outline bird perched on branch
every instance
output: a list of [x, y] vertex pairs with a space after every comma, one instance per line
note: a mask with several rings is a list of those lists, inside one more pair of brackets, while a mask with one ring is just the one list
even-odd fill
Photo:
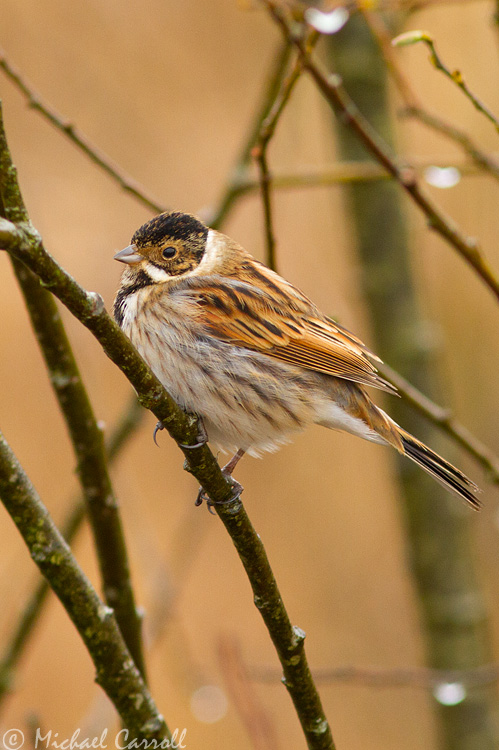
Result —
[[478, 508], [477, 487], [468, 477], [400, 427], [370, 399], [365, 387], [370, 386], [391, 392], [396, 390], [377, 373], [374, 361], [381, 361], [355, 336], [320, 311], [302, 292], [258, 261], [232, 239], [208, 227], [193, 215], [172, 211], [153, 218], [135, 232], [130, 245], [113, 257], [126, 265], [114, 303], [114, 317], [178, 405], [201, 418], [207, 438], [223, 449], [238, 451], [225, 470], [229, 474], [245, 451], [252, 455], [276, 449], [309, 424], [319, 424], [332, 429], [343, 430], [373, 442], [388, 445], [413, 460], [449, 490], [464, 498], [472, 507]]

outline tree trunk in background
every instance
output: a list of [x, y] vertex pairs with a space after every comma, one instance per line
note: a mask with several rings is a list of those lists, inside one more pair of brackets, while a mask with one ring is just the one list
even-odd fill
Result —
[[[400, 456], [397, 467], [407, 526], [407, 546], [420, 604], [422, 621], [426, 639], [429, 665], [436, 668], [459, 669], [473, 668], [492, 661], [484, 601], [475, 575], [470, 538], [472, 514], [412, 462]], [[411, 273], [407, 226], [400, 205], [400, 190], [392, 183], [380, 181], [375, 183], [357, 183], [345, 188], [362, 266], [361, 279], [371, 315], [377, 353], [429, 396], [441, 401], [437, 381], [436, 352], [424, 347], [425, 320], [421, 313]], [[327, 38], [327, 52], [333, 69], [342, 76], [346, 89], [362, 112], [386, 141], [393, 142], [392, 138], [385, 66], [364, 19], [358, 14], [337, 34]], [[451, 707], [435, 702], [442, 747], [451, 750], [487, 750], [498, 747], [495, 725], [496, 693], [494, 686], [469, 688], [463, 701]], [[442, 451], [440, 433], [398, 399], [391, 399], [388, 410], [397, 422], [452, 461], [447, 445]], [[336, 135], [341, 156], [348, 160], [364, 160], [370, 157], [352, 132], [335, 118]]]

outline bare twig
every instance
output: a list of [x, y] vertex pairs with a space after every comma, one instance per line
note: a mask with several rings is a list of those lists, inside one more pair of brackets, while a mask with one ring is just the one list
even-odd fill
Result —
[[496, 179], [499, 179], [499, 163], [492, 155], [485, 152], [480, 148], [476, 144], [465, 131], [455, 125], [449, 123], [438, 116], [419, 106], [413, 105], [405, 107], [402, 111], [402, 116], [412, 117], [418, 120], [422, 123], [452, 140], [461, 147], [464, 152], [473, 160], [478, 167], [487, 172]]
[[387, 68], [393, 79], [404, 102], [404, 107], [401, 114], [407, 117], [412, 117], [456, 143], [473, 161], [479, 168], [490, 173], [494, 178], [499, 179], [499, 163], [493, 157], [482, 150], [465, 131], [424, 108], [420, 100], [398, 64], [398, 60], [394, 52], [390, 35], [384, 19], [377, 13], [364, 8], [362, 12], [368, 25], [382, 52]]
[[419, 97], [398, 64], [398, 59], [393, 48], [391, 36], [384, 19], [379, 13], [359, 4], [361, 12], [373, 36], [377, 42], [383, 57], [386, 67], [392, 78], [403, 100], [407, 106], [412, 105], [416, 106], [420, 104]]
[[[407, 687], [433, 689], [443, 684], [457, 683], [465, 687], [475, 687], [488, 685], [496, 683], [499, 678], [499, 665], [492, 664], [469, 669], [458, 669], [454, 670], [446, 669], [420, 668], [388, 668], [347, 666], [334, 668], [314, 669], [313, 674], [315, 680], [320, 683], [329, 683], [344, 682], [380, 688]], [[269, 668], [251, 668], [250, 673], [251, 677], [260, 682], [270, 683], [279, 681], [279, 674], [277, 670]]]
[[203, 218], [209, 226], [218, 230], [226, 219], [236, 200], [244, 194], [245, 190], [241, 183], [241, 178], [250, 160], [252, 150], [256, 142], [263, 122], [268, 115], [272, 104], [279, 92], [292, 50], [291, 45], [286, 41], [281, 44], [268, 78], [264, 86], [260, 102], [256, 109], [256, 114], [250, 126], [248, 135], [244, 141], [231, 175], [216, 206], [206, 211], [202, 212]]
[[[302, 72], [302, 60], [298, 56], [291, 71], [283, 81], [267, 114], [261, 125], [252, 153], [259, 167], [259, 178], [264, 214], [264, 221], [267, 253], [266, 258], [267, 264], [271, 269], [276, 270], [275, 241], [271, 201], [271, 179], [267, 157], [267, 150], [283, 111]], [[308, 39], [307, 48], [312, 49], [319, 36], [314, 31]]]
[[26, 80], [18, 69], [9, 62], [4, 51], [0, 49], [0, 67], [11, 81], [26, 98], [29, 107], [37, 111], [56, 128], [61, 132], [93, 162], [110, 176], [123, 189], [155, 213], [160, 213], [168, 209], [162, 203], [155, 198], [147, 194], [146, 189], [122, 170], [115, 162], [91, 142], [85, 134], [48, 104], [40, 96]]
[[24, 539], [32, 558], [49, 582], [75, 625], [93, 660], [96, 670], [96, 679], [114, 704], [128, 729], [138, 738], [161, 739], [169, 735], [164, 719], [158, 711], [139, 672], [132, 659], [121, 634], [112, 610], [104, 605], [76, 561], [66, 543], [4, 438], [0, 432], [0, 496], [2, 501]]
[[[39, 619], [51, 587], [43, 577], [35, 586], [26, 603], [11, 635], [6, 642], [0, 662], [0, 708], [10, 689], [14, 673], [34, 631], [35, 626]], [[110, 436], [107, 446], [108, 457], [111, 464], [121, 451], [135, 431], [144, 413], [135, 396], [124, 412]], [[71, 544], [80, 528], [85, 517], [85, 504], [79, 495], [68, 502], [70, 509], [66, 518], [62, 523], [62, 534], [67, 543]]]
[[[385, 168], [373, 161], [343, 161], [329, 165], [308, 167], [288, 173], [275, 173], [272, 178], [272, 187], [276, 190], [287, 190], [322, 187], [326, 186], [359, 182], [372, 182], [389, 180], [393, 179], [393, 175], [389, 174]], [[479, 175], [479, 170], [467, 161], [441, 158], [433, 160], [414, 158], [411, 162], [418, 174], [423, 173], [429, 167], [439, 167], [443, 168], [454, 166], [463, 175]], [[249, 173], [241, 175], [238, 185], [241, 194], [253, 193], [260, 190], [260, 180], [254, 177]]]
[[446, 66], [437, 52], [433, 38], [427, 32], [417, 31], [410, 31], [402, 34], [395, 38], [391, 43], [395, 46], [404, 46], [420, 42], [424, 42], [428, 47], [430, 51], [430, 60], [434, 67], [442, 72], [459, 87], [477, 110], [492, 122], [499, 133], [499, 121], [490, 109], [471, 91], [459, 70], [451, 70]]
[[406, 380], [387, 365], [379, 365], [379, 369], [385, 378], [395, 386], [402, 397], [406, 401], [430, 421], [451, 437], [482, 465], [488, 473], [490, 480], [495, 484], [499, 484], [499, 458], [467, 429], [457, 421], [451, 411], [441, 407], [432, 401]]
[[283, 12], [274, 0], [262, 0], [287, 37], [297, 48], [304, 59], [303, 64], [332, 108], [341, 112], [344, 121], [356, 134], [373, 155], [397, 181], [424, 213], [430, 227], [451, 244], [482, 279], [499, 300], [499, 280], [481, 253], [476, 239], [466, 236], [449, 216], [445, 214], [423, 189], [419, 183], [414, 169], [411, 165], [400, 166], [390, 152], [389, 148], [362, 115], [343, 87], [340, 76], [325, 74], [308, 53], [301, 37], [293, 33]]
[[228, 635], [224, 635], [219, 638], [218, 645], [218, 657], [228, 694], [245, 728], [251, 744], [254, 750], [277, 750], [280, 746], [274, 725], [265, 706], [260, 700], [257, 694], [249, 672], [243, 659], [239, 642], [236, 638]]
[[[97, 422], [55, 301], [50, 292], [41, 285], [39, 278], [19, 260], [11, 258], [16, 276], [21, 288], [34, 331], [46, 363], [51, 383], [57, 398], [69, 432], [77, 463], [78, 475], [86, 503], [96, 546], [106, 602], [115, 610], [117, 620], [126, 643], [141, 673], [145, 677], [145, 663], [143, 655], [141, 635], [141, 620], [136, 607], [130, 576], [126, 546], [118, 505], [109, 474], [102, 432]], [[0, 214], [10, 220], [24, 224], [28, 222], [28, 215], [18, 187], [15, 171], [10, 159], [3, 127], [3, 118], [0, 106]]]

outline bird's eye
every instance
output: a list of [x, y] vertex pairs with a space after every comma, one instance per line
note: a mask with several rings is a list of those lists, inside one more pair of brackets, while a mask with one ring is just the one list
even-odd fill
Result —
[[168, 246], [162, 250], [162, 255], [164, 259], [169, 259], [173, 258], [176, 254], [177, 252], [177, 248], [173, 246]]

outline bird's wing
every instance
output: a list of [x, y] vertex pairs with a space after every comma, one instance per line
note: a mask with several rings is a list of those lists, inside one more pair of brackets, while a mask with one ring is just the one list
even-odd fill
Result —
[[215, 337], [259, 352], [296, 366], [393, 392], [394, 388], [378, 375], [371, 359], [381, 361], [356, 337], [331, 319], [326, 317], [297, 289], [266, 267], [254, 262], [238, 270], [238, 276], [191, 277], [187, 293], [197, 304], [197, 319]]

